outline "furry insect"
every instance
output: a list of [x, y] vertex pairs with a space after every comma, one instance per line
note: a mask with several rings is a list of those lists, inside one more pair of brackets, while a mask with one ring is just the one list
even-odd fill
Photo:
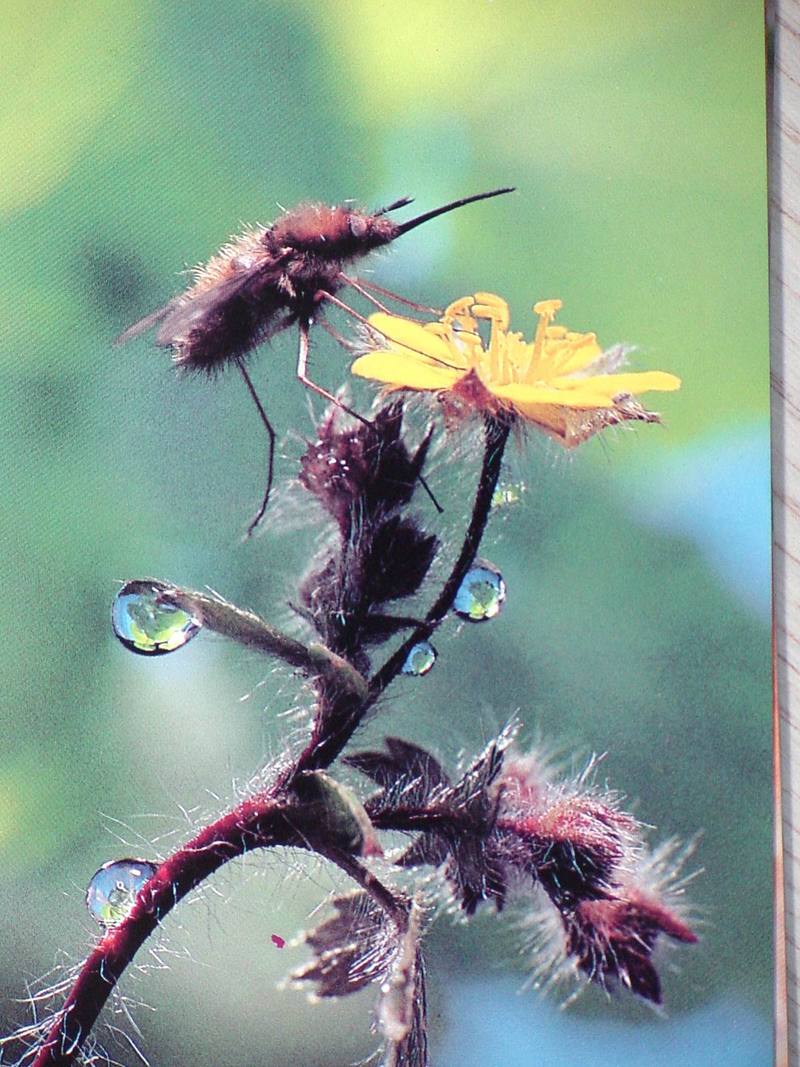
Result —
[[347, 285], [381, 308], [374, 294], [395, 297], [383, 288], [345, 274], [346, 265], [389, 243], [427, 221], [465, 205], [513, 191], [509, 186], [456, 200], [399, 224], [386, 216], [411, 203], [413, 198], [402, 198], [371, 214], [345, 205], [303, 204], [289, 211], [268, 227], [251, 228], [232, 240], [196, 272], [194, 285], [130, 327], [116, 339], [119, 345], [158, 325], [156, 345], [171, 348], [177, 367], [212, 375], [232, 363], [239, 369], [269, 436], [268, 479], [262, 502], [246, 533], [251, 535], [266, 511], [273, 479], [275, 433], [246, 369], [244, 358], [261, 343], [297, 323], [299, 340], [296, 374], [301, 382], [324, 398], [342, 406], [332, 394], [308, 378], [309, 329], [326, 301], [350, 311], [334, 294]]

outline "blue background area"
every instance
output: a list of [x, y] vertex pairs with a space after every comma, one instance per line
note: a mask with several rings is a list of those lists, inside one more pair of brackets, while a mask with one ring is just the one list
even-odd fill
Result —
[[670, 534], [689, 538], [702, 553], [708, 565], [741, 603], [767, 621], [770, 611], [771, 547], [764, 530], [769, 529], [771, 512], [770, 477], [770, 426], [766, 421], [759, 425], [713, 432], [674, 452], [658, 468], [658, 480], [648, 477], [622, 491], [635, 518]]
[[772, 1062], [772, 1037], [769, 1023], [744, 1002], [731, 999], [713, 1002], [678, 1019], [656, 1019], [627, 1028], [614, 1021], [576, 1019], [571, 1011], [562, 1012], [529, 994], [522, 1000], [511, 982], [500, 980], [492, 982], [457, 983], [448, 996], [449, 1020], [440, 1061], [444, 1067], [480, 1067], [501, 1062], [505, 1067], [559, 1067], [563, 1064], [591, 1062], [596, 1067], [698, 1067], [764, 1067]]

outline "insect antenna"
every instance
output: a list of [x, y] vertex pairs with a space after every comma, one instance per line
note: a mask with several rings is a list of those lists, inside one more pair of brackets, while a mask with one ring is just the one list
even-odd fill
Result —
[[380, 216], [408, 205], [414, 201], [414, 198], [406, 196], [398, 199], [387, 206], [380, 209], [373, 214], [376, 216]]
[[454, 210], [462, 206], [475, 202], [515, 191], [515, 187], [504, 187], [498, 189], [462, 198], [420, 215], [399, 225], [397, 237], [404, 234], [422, 224], [440, 215]]

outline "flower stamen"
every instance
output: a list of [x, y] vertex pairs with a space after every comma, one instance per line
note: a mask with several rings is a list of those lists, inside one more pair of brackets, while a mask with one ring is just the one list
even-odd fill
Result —
[[507, 375], [505, 355], [505, 340], [510, 318], [508, 304], [500, 298], [490, 293], [478, 292], [473, 298], [475, 302], [472, 307], [472, 311], [475, 317], [485, 319], [490, 322], [490, 332], [488, 354], [490, 374], [498, 380], [503, 380]]
[[521, 372], [521, 380], [531, 377], [540, 367], [544, 350], [546, 336], [557, 311], [562, 307], [562, 301], [558, 299], [551, 299], [537, 302], [533, 307], [534, 313], [539, 317], [529, 360]]

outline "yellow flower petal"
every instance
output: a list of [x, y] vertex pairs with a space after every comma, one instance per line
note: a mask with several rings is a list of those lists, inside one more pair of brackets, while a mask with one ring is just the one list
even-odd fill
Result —
[[445, 367], [454, 367], [464, 370], [467, 366], [464, 356], [435, 332], [425, 328], [423, 324], [398, 316], [394, 316], [383, 313], [377, 313], [369, 317], [369, 324], [383, 337], [397, 345], [410, 350], [414, 353], [428, 358]]
[[381, 382], [392, 387], [426, 391], [450, 390], [463, 374], [462, 370], [455, 370], [438, 366], [410, 351], [379, 350], [360, 357], [351, 365], [351, 372], [356, 375]]
[[584, 409], [607, 407], [611, 404], [607, 391], [594, 389], [576, 379], [578, 387], [566, 390], [549, 385], [529, 385], [520, 383], [500, 386], [495, 385], [487, 386], [493, 395], [504, 401], [509, 402], [524, 414], [526, 409], [534, 408], [538, 405], [553, 405]]
[[544, 367], [551, 368], [553, 374], [566, 375], [588, 368], [603, 352], [594, 333], [581, 334], [567, 333], [564, 338], [549, 339], [550, 329], [546, 336], [544, 355], [541, 362]]
[[573, 383], [601, 392], [610, 398], [624, 394], [636, 395], [648, 391], [675, 391], [681, 387], [681, 379], [669, 373], [657, 371], [588, 376], [584, 378], [572, 378], [558, 377], [551, 380], [554, 386], [561, 389], [571, 389]]

